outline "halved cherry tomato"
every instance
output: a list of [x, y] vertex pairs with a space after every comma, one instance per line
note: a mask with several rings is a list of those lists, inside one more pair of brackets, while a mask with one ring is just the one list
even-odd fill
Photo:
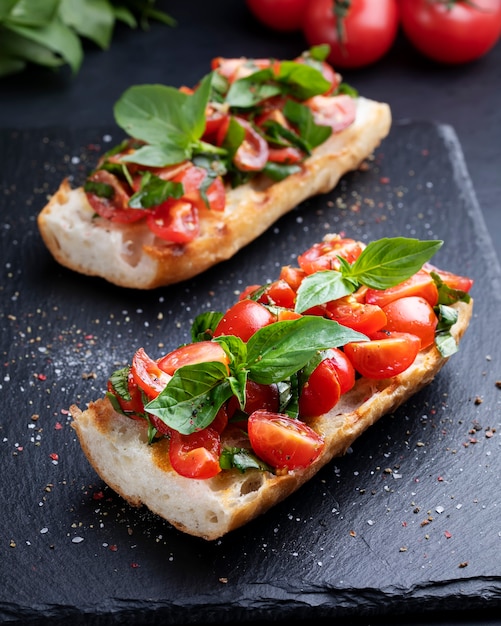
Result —
[[243, 289], [239, 295], [239, 300], [249, 299], [257, 290], [261, 289], [262, 285], [256, 284], [252, 285], [248, 285], [245, 289]]
[[436, 267], [431, 264], [427, 263], [423, 266], [426, 271], [436, 273], [446, 285], [452, 289], [459, 290], [468, 293], [473, 285], [474, 284], [474, 280], [468, 277], [460, 275], [436, 268]]
[[356, 370], [364, 377], [371, 379], [383, 379], [395, 376], [406, 370], [414, 361], [420, 349], [421, 342], [419, 338], [409, 333], [378, 331], [368, 342], [354, 342], [344, 345], [344, 351]]
[[[258, 383], [250, 379], [246, 380], [246, 399], [244, 412], [250, 414], [257, 410], [277, 411], [279, 407], [279, 393], [276, 385], [266, 385]], [[239, 408], [239, 403], [236, 396], [232, 396], [228, 402], [228, 413], [231, 417]]]
[[272, 162], [284, 164], [295, 164], [299, 163], [303, 160], [304, 156], [303, 152], [297, 148], [292, 146], [288, 146], [284, 147], [278, 148], [269, 147], [269, 153], [268, 160]]
[[335, 366], [329, 359], [325, 359], [315, 368], [300, 392], [299, 401], [299, 413], [301, 417], [312, 417], [322, 415], [326, 413], [336, 405], [341, 395], [341, 387]]
[[[233, 158], [233, 161], [238, 169], [242, 171], [259, 171], [263, 169], [268, 161], [269, 153], [269, 149], [267, 141], [262, 137], [248, 121], [240, 117], [233, 118], [244, 128], [245, 132], [244, 140], [237, 149]], [[218, 145], [223, 145], [230, 121], [230, 117], [228, 120], [222, 123], [219, 130], [217, 140]]]
[[266, 69], [270, 66], [274, 68], [275, 73], [278, 73], [280, 65], [279, 61], [266, 58], [261, 59], [233, 58], [216, 57], [212, 60], [211, 65], [212, 69], [216, 71], [227, 79], [231, 83], [238, 79], [244, 78], [262, 69]]
[[303, 279], [307, 276], [306, 272], [302, 269], [290, 266], [282, 266], [279, 278], [285, 280], [296, 293]]
[[248, 421], [248, 434], [253, 449], [260, 458], [274, 468], [291, 470], [307, 467], [316, 460], [323, 450], [325, 443], [322, 437], [304, 423], [282, 414], [259, 410], [250, 415]]
[[340, 386], [341, 395], [349, 391], [355, 385], [355, 371], [351, 362], [341, 349], [335, 348], [330, 348], [327, 352], [326, 360], [327, 360], [335, 367]]
[[215, 141], [216, 136], [220, 126], [226, 119], [229, 115], [225, 111], [215, 108], [215, 106], [209, 103], [206, 109], [206, 124], [203, 136], [203, 140], [210, 140], [210, 142]]
[[304, 104], [309, 107], [312, 112], [315, 123], [319, 125], [331, 127], [334, 133], [340, 132], [349, 126], [354, 122], [356, 115], [356, 103], [353, 98], [345, 94], [334, 96], [329, 96], [317, 95], [305, 101]]
[[315, 244], [297, 258], [300, 266], [308, 275], [323, 270], [338, 270], [340, 266], [339, 256], [343, 258], [349, 263], [353, 263], [360, 255], [362, 251], [362, 247], [359, 242], [352, 239], [345, 239], [334, 237]]
[[408, 296], [420, 296], [429, 302], [431, 306], [435, 306], [438, 301], [438, 291], [435, 283], [429, 273], [425, 270], [421, 269], [417, 273], [407, 280], [393, 287], [383, 290], [367, 289], [365, 299], [367, 303], [374, 304], [384, 307], [394, 300]]
[[148, 356], [143, 348], [139, 348], [134, 354], [131, 367], [131, 371], [134, 382], [142, 389], [149, 399], [155, 398], [163, 390], [170, 380], [171, 376], [165, 372], [159, 367], [157, 362], [152, 359]]
[[210, 428], [216, 431], [220, 435], [224, 431], [228, 424], [229, 416], [227, 408], [225, 404], [223, 404], [218, 411], [214, 419], [210, 424]]
[[213, 429], [209, 427], [188, 435], [181, 434], [177, 431], [173, 431], [170, 439], [169, 454], [169, 459], [172, 466], [175, 471], [182, 476], [195, 479], [208, 479], [218, 474], [221, 470], [219, 463], [219, 459], [221, 451], [221, 444], [219, 434]]
[[386, 321], [386, 316], [382, 308], [377, 305], [362, 303], [358, 302], [354, 295], [349, 295], [330, 302], [325, 305], [325, 311], [328, 317], [347, 327], [367, 335], [369, 335], [385, 327]]
[[409, 296], [394, 301], [389, 304], [383, 309], [387, 318], [387, 322], [384, 328], [385, 330], [410, 333], [419, 337], [421, 342], [421, 350], [434, 343], [435, 331], [438, 321], [432, 306], [423, 298], [419, 296]]
[[217, 342], [209, 341], [201, 341], [199, 342], [187, 344], [176, 349], [161, 358], [157, 361], [158, 367], [163, 371], [172, 376], [177, 369], [184, 366], [207, 362], [221, 362], [228, 367], [230, 361], [229, 357], [223, 348]]
[[[131, 371], [129, 371], [128, 378], [128, 391], [131, 398], [127, 401], [117, 394], [110, 380], [108, 381], [107, 390], [114, 395], [121, 409], [124, 413], [131, 414], [131, 418], [135, 415], [144, 413], [144, 409], [143, 398], [140, 387], [135, 382]], [[145, 419], [142, 415], [140, 419]]]
[[113, 173], [100, 169], [91, 174], [88, 178], [89, 182], [107, 185], [112, 190], [111, 197], [103, 197], [91, 191], [87, 191], [86, 194], [88, 201], [93, 210], [100, 216], [113, 222], [122, 223], [131, 223], [144, 219], [147, 213], [146, 210], [130, 208], [128, 204], [130, 196], [125, 184], [120, 181]]
[[169, 200], [156, 207], [153, 212], [149, 212], [147, 218], [147, 224], [150, 230], [158, 237], [170, 242], [183, 244], [188, 243], [197, 237], [199, 230], [198, 210], [190, 201], [182, 200]]
[[273, 305], [285, 308], [293, 309], [295, 304], [296, 293], [284, 279], [278, 279], [268, 285], [266, 289], [259, 299], [258, 301], [264, 304]]
[[209, 210], [223, 211], [225, 207], [226, 195], [224, 184], [221, 177], [217, 176], [206, 189], [204, 198], [201, 191], [201, 187], [208, 176], [208, 172], [203, 168], [195, 166], [191, 166], [182, 170], [172, 178], [173, 182], [180, 182], [183, 186], [183, 194], [182, 199], [190, 201], [198, 210], [211, 209]]
[[214, 332], [214, 337], [225, 335], [234, 335], [239, 337], [245, 342], [259, 329], [275, 321], [275, 317], [266, 307], [259, 303], [249, 299], [239, 300], [239, 301], [228, 310], [218, 324]]

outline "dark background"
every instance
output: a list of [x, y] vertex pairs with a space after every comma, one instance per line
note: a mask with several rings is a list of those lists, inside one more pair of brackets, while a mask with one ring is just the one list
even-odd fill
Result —
[[[84, 63], [78, 75], [73, 78], [67, 70], [56, 73], [35, 69], [0, 81], [0, 128], [26, 128], [59, 125], [74, 128], [113, 124], [112, 105], [131, 84], [158, 82], [175, 86], [194, 83], [209, 70], [210, 60], [216, 56], [263, 56], [293, 57], [308, 47], [301, 34], [282, 34], [267, 30], [256, 22], [246, 8], [244, 0], [163, 0], [156, 5], [168, 12], [179, 22], [175, 32], [168, 27], [152, 22], [147, 33], [119, 25], [109, 52], [102, 52], [91, 45], [87, 46]], [[343, 71], [343, 77], [367, 97], [387, 101], [391, 106], [395, 121], [404, 119], [436, 121], [453, 126], [463, 148], [467, 166], [499, 256], [501, 254], [501, 42], [485, 57], [472, 63], [456, 67], [441, 66], [421, 58], [401, 36], [396, 45], [385, 58], [372, 67], [354, 71]]]
[[[350, 174], [338, 190], [345, 202], [353, 195], [376, 199], [375, 208], [362, 206], [361, 219], [346, 210], [328, 218], [359, 236], [393, 236], [412, 226], [421, 238], [430, 234], [446, 241], [441, 257], [446, 268], [475, 276], [476, 317], [459, 354], [430, 388], [373, 428], [357, 443], [356, 452], [330, 465], [309, 487], [254, 523], [214, 545], [181, 535], [148, 513], [130, 509], [95, 477], [68, 426], [67, 406], [74, 400], [82, 404], [100, 395], [112, 364], [127, 358], [138, 343], [153, 351], [161, 338], [169, 346], [185, 341], [187, 305], [194, 312], [212, 288], [215, 306], [230, 304], [242, 270], [250, 283], [269, 276], [284, 257], [321, 236], [325, 197], [309, 201], [233, 260], [184, 285], [149, 294], [130, 293], [63, 270], [50, 260], [39, 239], [33, 217], [67, 172], [79, 176], [95, 155], [87, 149], [102, 136], [98, 128], [114, 129], [112, 106], [126, 88], [137, 83], [193, 84], [207, 71], [214, 56], [274, 56], [291, 59], [308, 46], [301, 36], [272, 33], [256, 23], [241, 0], [212, 1], [158, 2], [179, 21], [176, 30], [152, 22], [148, 32], [118, 27], [110, 51], [102, 52], [89, 45], [81, 71], [74, 78], [65, 70], [55, 73], [36, 67], [0, 82], [0, 156], [2, 163], [0, 210], [6, 211], [0, 249], [2, 275], [2, 361], [0, 436], [4, 455], [0, 496], [5, 509], [0, 519], [0, 621], [52, 624], [173, 623], [231, 623], [261, 618], [288, 624], [296, 614], [304, 622], [371, 625], [497, 623], [501, 609], [501, 554], [499, 528], [499, 446], [496, 435], [488, 440], [484, 428], [499, 422], [499, 392], [493, 382], [500, 379], [499, 296], [500, 275], [489, 234], [500, 257], [501, 45], [477, 62], [461, 67], [441, 67], [420, 58], [401, 37], [388, 56], [372, 68], [342, 74], [363, 95], [390, 103], [396, 125], [369, 172]], [[469, 444], [473, 418], [482, 426], [476, 445]], [[403, 478], [391, 479], [383, 468], [390, 467]], [[390, 177], [389, 184], [380, 185], [380, 176]], [[67, 155], [87, 158], [75, 163]], [[356, 527], [358, 540], [349, 534]]]

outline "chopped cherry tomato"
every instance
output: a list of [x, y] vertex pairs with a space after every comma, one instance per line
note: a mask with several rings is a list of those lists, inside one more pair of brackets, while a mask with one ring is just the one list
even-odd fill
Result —
[[173, 469], [182, 476], [195, 479], [208, 479], [218, 474], [221, 470], [219, 463], [219, 459], [221, 451], [221, 444], [219, 434], [213, 429], [209, 427], [188, 435], [181, 434], [177, 431], [173, 431], [170, 439], [169, 458]]
[[420, 269], [417, 273], [407, 280], [393, 287], [383, 290], [367, 289], [365, 299], [367, 303], [374, 304], [384, 307], [394, 300], [408, 296], [420, 296], [427, 300], [431, 306], [435, 306], [438, 301], [438, 291], [434, 280], [426, 270]]
[[301, 314], [287, 308], [279, 308], [276, 312], [277, 317], [276, 321], [289, 321], [298, 319], [302, 317]]
[[252, 285], [250, 285], [245, 288], [239, 295], [239, 300], [249, 299], [257, 290], [261, 289], [262, 285], [256, 284]]
[[308, 275], [323, 270], [338, 270], [340, 266], [339, 256], [343, 258], [349, 263], [353, 263], [360, 255], [362, 251], [362, 247], [359, 242], [352, 239], [345, 239], [334, 237], [325, 241], [315, 244], [297, 258], [300, 266]]
[[88, 179], [88, 182], [106, 185], [111, 189], [110, 197], [106, 197], [99, 195], [91, 191], [87, 191], [86, 194], [88, 201], [93, 210], [100, 216], [113, 222], [122, 223], [130, 223], [138, 221], [142, 219], [146, 216], [146, 210], [130, 208], [128, 204], [130, 197], [125, 184], [120, 181], [115, 175], [105, 170], [99, 169], [91, 174]]
[[214, 332], [214, 337], [225, 335], [234, 335], [239, 337], [245, 342], [259, 329], [275, 321], [275, 317], [266, 307], [259, 303], [249, 299], [239, 300], [239, 301], [228, 310], [218, 324]]
[[267, 411], [259, 410], [250, 415], [248, 421], [248, 432], [252, 448], [259, 457], [274, 468], [291, 470], [307, 467], [316, 460], [321, 453], [325, 445], [322, 437], [304, 423], [282, 414]]
[[282, 266], [280, 274], [280, 279], [285, 280], [296, 293], [303, 279], [307, 276], [306, 272], [302, 269], [290, 266]]
[[209, 210], [223, 211], [225, 207], [226, 195], [224, 184], [221, 177], [217, 176], [210, 184], [205, 191], [205, 199], [202, 193], [201, 188], [208, 176], [208, 172], [203, 168], [195, 166], [191, 166], [182, 170], [172, 178], [173, 181], [182, 183], [184, 189], [182, 199], [190, 201], [198, 210], [211, 209]]
[[475, 280], [465, 276], [455, 274], [444, 270], [439, 269], [427, 262], [423, 268], [427, 271], [436, 273], [449, 288], [462, 291], [468, 293], [473, 285]]
[[[261, 171], [265, 166], [268, 160], [269, 154], [269, 149], [267, 141], [262, 137], [248, 121], [240, 117], [233, 118], [244, 128], [245, 132], [244, 140], [237, 149], [233, 158], [233, 161], [238, 169], [242, 171]], [[219, 130], [217, 141], [218, 145], [223, 145], [230, 121], [229, 116], [227, 121], [222, 123]]]
[[389, 304], [383, 309], [387, 318], [387, 322], [384, 328], [385, 330], [410, 333], [419, 337], [421, 341], [421, 350], [434, 343], [435, 335], [435, 331], [438, 321], [432, 306], [423, 298], [419, 296], [409, 296], [394, 301]]
[[340, 386], [340, 391], [341, 395], [349, 391], [355, 385], [355, 371], [351, 362], [341, 349], [336, 348], [332, 348], [327, 351], [326, 360], [330, 362], [335, 367]]
[[353, 98], [345, 94], [335, 96], [330, 96], [316, 95], [303, 103], [311, 109], [315, 123], [319, 125], [331, 127], [334, 133], [342, 131], [354, 122], [356, 115], [356, 103]]
[[157, 362], [150, 358], [146, 353], [143, 348], [139, 348], [135, 353], [132, 361], [131, 372], [135, 383], [142, 389], [149, 399], [155, 398], [165, 387], [171, 379], [170, 375], [160, 369]]
[[299, 414], [303, 417], [312, 417], [322, 415], [326, 413], [336, 405], [341, 395], [341, 389], [339, 380], [335, 366], [329, 359], [325, 359], [314, 369], [301, 391], [299, 398]]
[[261, 69], [265, 69], [271, 66], [277, 74], [280, 66], [280, 61], [273, 61], [267, 58], [259, 59], [248, 59], [243, 57], [239, 58], [229, 58], [217, 57], [212, 60], [211, 68], [216, 71], [227, 79], [231, 83], [238, 79], [244, 78], [256, 72]]
[[347, 343], [344, 347], [345, 353], [352, 363], [356, 371], [364, 377], [371, 379], [383, 379], [395, 376], [406, 370], [414, 361], [420, 349], [421, 342], [419, 338], [408, 333], [380, 331], [372, 336], [371, 341]]
[[204, 132], [203, 139], [206, 140], [215, 141], [218, 132], [221, 125], [226, 119], [228, 117], [228, 113], [225, 112], [216, 108], [210, 103], [209, 103], [206, 109], [206, 124]]
[[131, 371], [129, 371], [128, 378], [128, 390], [130, 397], [129, 401], [124, 399], [115, 391], [110, 379], [107, 383], [107, 390], [114, 395], [121, 409], [124, 413], [131, 414], [131, 418], [140, 413], [141, 419], [144, 419], [144, 407], [141, 389], [135, 382]]
[[158, 360], [157, 363], [160, 369], [172, 376], [176, 370], [183, 366], [206, 362], [221, 362], [228, 367], [230, 361], [229, 357], [223, 348], [217, 342], [209, 341], [199, 341], [201, 342], [192, 343], [181, 346]]
[[385, 327], [386, 321], [386, 316], [382, 308], [377, 305], [362, 303], [358, 302], [354, 295], [349, 295], [330, 302], [325, 305], [325, 311], [328, 317], [347, 327], [367, 335], [369, 335]]
[[[246, 399], [244, 412], [250, 414], [257, 410], [277, 411], [279, 407], [279, 393], [276, 385], [266, 385], [258, 383], [250, 379], [246, 380]], [[232, 396], [228, 402], [228, 413], [232, 417], [239, 408], [239, 403], [236, 396]]]
[[170, 242], [183, 244], [188, 243], [197, 237], [199, 230], [198, 212], [196, 208], [190, 201], [182, 200], [168, 200], [155, 208], [153, 212], [149, 212], [147, 218], [147, 224], [150, 230], [158, 237]]
[[269, 147], [269, 153], [268, 160], [272, 162], [284, 164], [296, 164], [302, 161], [304, 156], [303, 152], [297, 148], [292, 146], [286, 146], [288, 147], [275, 148]]
[[295, 304], [296, 293], [284, 279], [279, 279], [273, 282], [268, 285], [258, 301], [264, 304], [273, 305], [284, 308], [293, 309]]
[[211, 424], [210, 423], [210, 428], [216, 431], [220, 435], [225, 429], [228, 423], [229, 417], [228, 411], [226, 405], [222, 405]]

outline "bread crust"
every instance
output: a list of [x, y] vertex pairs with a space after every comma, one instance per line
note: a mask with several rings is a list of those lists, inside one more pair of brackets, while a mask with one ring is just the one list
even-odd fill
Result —
[[[182, 477], [173, 470], [168, 459], [168, 440], [164, 439], [151, 445], [147, 445], [147, 429], [143, 423], [116, 413], [107, 398], [92, 402], [84, 412], [75, 405], [71, 406], [72, 423], [87, 458], [102, 479], [133, 506], [144, 505], [183, 532], [209, 540], [214, 540], [254, 519], [298, 489], [333, 458], [342, 455], [362, 433], [384, 415], [391, 412], [432, 381], [448, 359], [442, 357], [434, 345], [419, 353], [414, 363], [403, 373], [390, 379], [376, 381], [362, 378], [357, 381], [354, 388], [342, 396], [337, 405], [328, 413], [308, 421], [309, 425], [325, 437], [325, 446], [321, 455], [310, 466], [278, 475], [257, 470], [247, 470], [244, 474], [234, 470], [227, 470], [210, 479], [196, 480]], [[451, 331], [457, 342], [461, 340], [470, 322], [473, 304], [472, 300], [453, 305], [458, 311], [458, 319]]]
[[38, 225], [43, 241], [57, 262], [70, 269], [86, 275], [99, 276], [121, 287], [140, 289], [152, 289], [186, 280], [229, 258], [264, 232], [276, 221], [308, 197], [332, 190], [344, 174], [358, 168], [388, 134], [391, 126], [391, 113], [388, 104], [357, 97], [357, 113], [354, 123], [318, 146], [302, 165], [301, 171], [275, 183], [261, 175], [248, 183], [227, 191], [227, 202], [224, 212], [205, 211], [200, 216], [200, 235], [188, 244], [169, 244], [156, 238], [143, 222], [127, 225], [114, 224], [95, 216], [81, 187], [72, 190], [68, 180], [64, 180], [57, 191], [38, 215]]

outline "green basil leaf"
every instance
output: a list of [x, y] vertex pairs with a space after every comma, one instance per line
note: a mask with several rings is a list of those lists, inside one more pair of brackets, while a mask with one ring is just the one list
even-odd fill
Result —
[[274, 80], [274, 75], [272, 70], [268, 68], [256, 72], [243, 78], [235, 80], [231, 85], [226, 96], [226, 102], [230, 107], [242, 109], [254, 108], [260, 103], [265, 100], [281, 93], [281, 88], [276, 84], [265, 82]]
[[297, 374], [294, 374], [284, 381], [277, 383], [277, 387], [279, 392], [279, 412], [284, 413], [293, 419], [297, 419], [299, 416], [299, 387]]
[[472, 299], [468, 293], [461, 290], [454, 289], [445, 284], [437, 273], [432, 271], [431, 275], [437, 286], [439, 298], [438, 299], [438, 303], [448, 305], [454, 304], [455, 302], [462, 301], [468, 303]]
[[182, 197], [184, 190], [182, 183], [168, 180], [164, 180], [148, 171], [142, 175], [140, 189], [130, 197], [128, 205], [132, 208], [142, 209], [158, 206], [170, 198], [178, 199]]
[[253, 454], [251, 450], [245, 448], [229, 447], [225, 447], [222, 452], [220, 458], [220, 467], [223, 469], [237, 469], [243, 473], [247, 470], [252, 469], [256, 469], [264, 471], [272, 471], [270, 467]]
[[[191, 95], [186, 94], [173, 87], [155, 84], [151, 85], [139, 85], [128, 88], [115, 105], [114, 113], [117, 124], [133, 137], [149, 144], [137, 152], [142, 153], [140, 162], [146, 164], [143, 156], [148, 148], [157, 147], [166, 157], [171, 149], [176, 154], [175, 158], [169, 158], [162, 164], [171, 164], [191, 157], [192, 145], [200, 139], [205, 129], [205, 112], [211, 88], [211, 75], [209, 74], [201, 81], [197, 90]], [[137, 162], [137, 154], [128, 156], [124, 160]]]
[[4, 0], [1, 4], [6, 6], [0, 7], [0, 19], [8, 19], [9, 23], [14, 23], [26, 26], [39, 27], [46, 26], [56, 18], [60, 5], [61, 0], [45, 0], [41, 3], [40, 0]]
[[421, 269], [424, 263], [428, 261], [439, 250], [444, 242], [440, 240], [422, 241], [415, 239], [400, 237], [394, 238], [385, 238], [369, 243], [360, 256], [351, 266], [345, 263], [340, 267], [344, 277], [357, 282], [371, 288], [383, 290], [396, 285], [408, 279]]
[[277, 79], [283, 87], [283, 90], [290, 95], [300, 100], [306, 100], [316, 95], [324, 94], [331, 87], [330, 83], [317, 68], [304, 63], [300, 63], [286, 60], [281, 62]]
[[435, 344], [441, 355], [445, 358], [450, 356], [458, 351], [458, 346], [455, 339], [452, 335], [450, 331], [453, 325], [457, 322], [459, 314], [457, 310], [443, 304], [439, 304], [434, 309], [437, 315], [438, 321], [435, 333]]
[[262, 171], [266, 175], [275, 182], [279, 182], [292, 175], [296, 173], [301, 171], [301, 167], [296, 164], [292, 164], [276, 163], [268, 161]]
[[94, 0], [83, 2], [80, 0], [64, 0], [60, 5], [59, 9], [61, 17], [66, 24], [75, 30], [77, 34], [92, 41], [102, 49], [108, 49], [111, 42], [115, 21], [115, 16], [113, 8], [108, 0]]
[[276, 322], [262, 328], [251, 337], [247, 344], [247, 366], [250, 378], [258, 383], [271, 384], [285, 380], [307, 364], [318, 350], [341, 346], [352, 341], [361, 341], [367, 339], [364, 335], [342, 326], [336, 322], [317, 316], [306, 316], [290, 321]]
[[191, 328], [191, 337], [193, 342], [203, 341], [212, 339], [214, 330], [223, 316], [223, 312], [205, 312], [197, 316], [194, 321]]
[[325, 142], [329, 138], [332, 133], [332, 128], [328, 126], [319, 125], [315, 123], [313, 115], [310, 109], [305, 105], [299, 103], [292, 100], [288, 100], [284, 107], [283, 112], [286, 118], [299, 128], [301, 138], [309, 148], [310, 150]]
[[131, 400], [131, 396], [129, 391], [128, 376], [129, 378], [130, 367], [126, 366], [113, 372], [109, 379], [113, 389], [120, 398], [127, 401]]
[[311, 308], [337, 299], [353, 293], [356, 289], [357, 285], [351, 280], [344, 277], [342, 273], [334, 270], [327, 270], [313, 273], [304, 278], [297, 292], [295, 311], [301, 313]]
[[24, 69], [20, 65], [26, 65], [26, 62], [33, 62], [46, 67], [56, 68], [66, 63], [61, 57], [50, 50], [44, 45], [27, 39], [22, 35], [12, 31], [12, 30], [2, 30], [0, 40], [0, 61], [4, 67], [0, 74], [5, 75]]
[[84, 185], [84, 191], [95, 194], [97, 196], [103, 198], [110, 199], [114, 198], [115, 190], [112, 185], [105, 183], [98, 182], [87, 180]]
[[190, 434], [196, 430], [205, 428], [211, 424], [220, 408], [233, 394], [227, 378], [227, 371], [225, 365], [219, 362], [206, 362], [182, 367], [177, 370], [162, 392], [145, 406], [145, 410], [149, 413], [156, 416], [170, 427], [183, 434]]

